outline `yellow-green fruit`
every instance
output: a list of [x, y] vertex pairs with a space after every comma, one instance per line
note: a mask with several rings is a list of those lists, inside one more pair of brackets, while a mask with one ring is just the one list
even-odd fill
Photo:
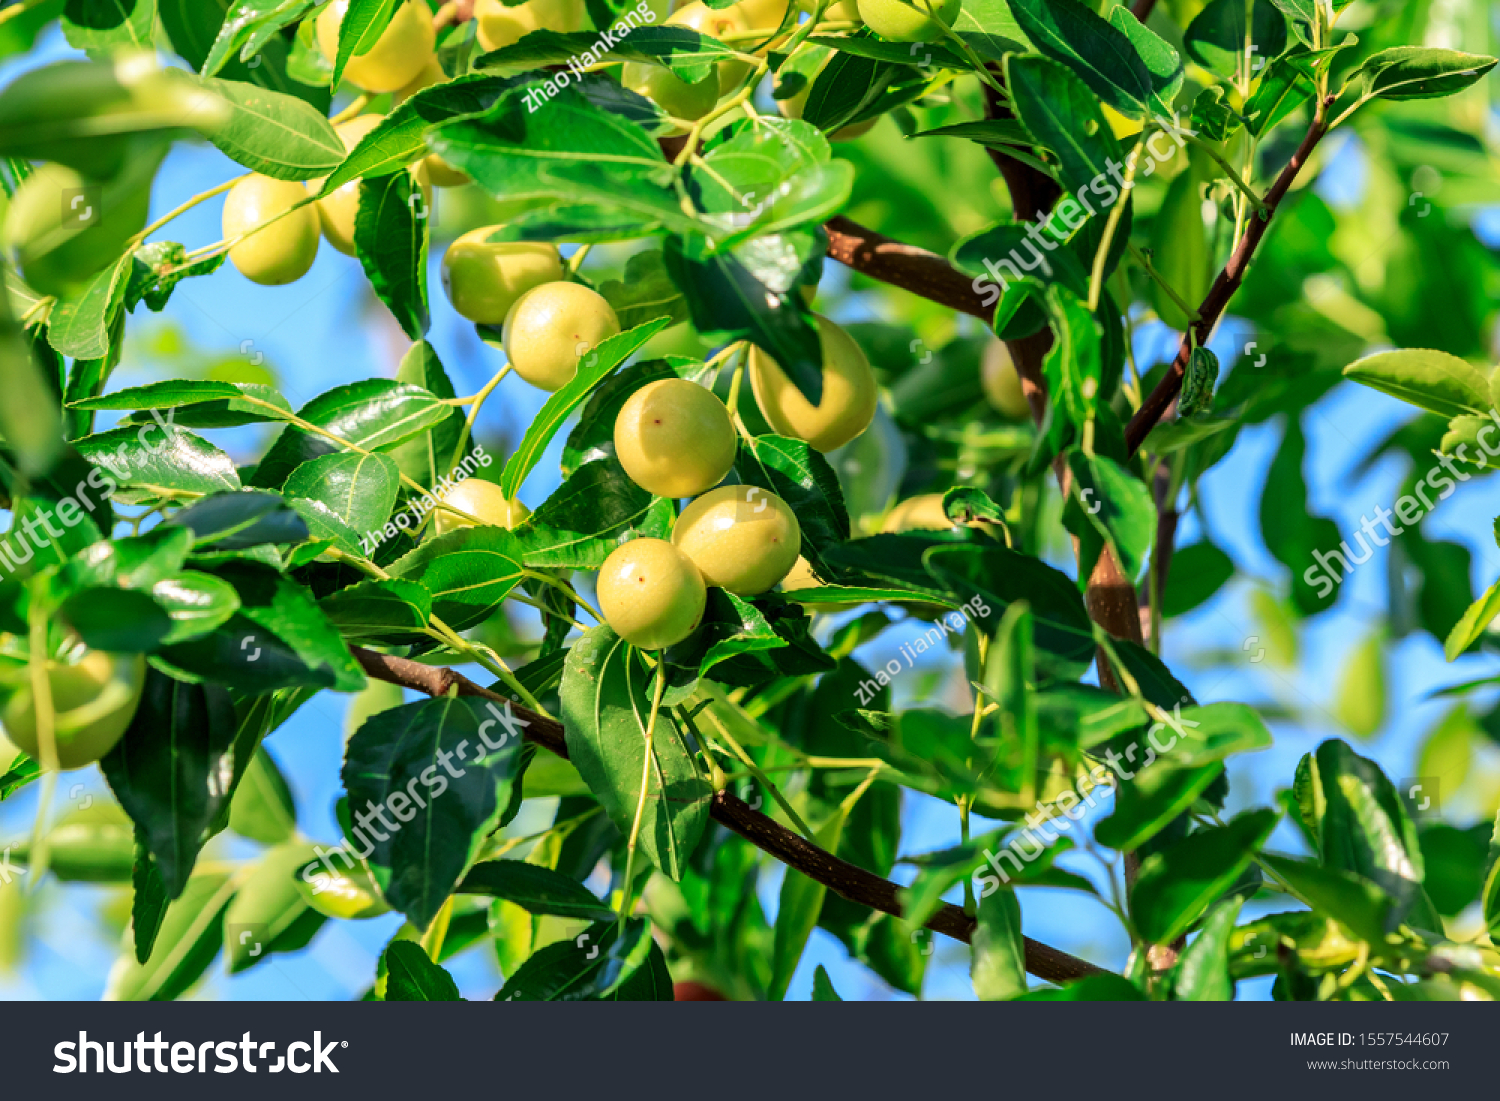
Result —
[[649, 99], [670, 116], [691, 122], [705, 115], [715, 107], [720, 95], [720, 73], [712, 69], [703, 80], [691, 85], [663, 66], [645, 62], [628, 62], [622, 68], [621, 83], [627, 88]]
[[301, 278], [312, 266], [318, 250], [320, 222], [315, 203], [278, 217], [309, 196], [301, 183], [277, 180], [256, 173], [239, 182], [229, 191], [223, 209], [222, 230], [225, 240], [233, 239], [274, 219], [275, 223], [243, 240], [228, 251], [231, 262], [250, 281], [263, 285], [283, 285]]
[[[74, 664], [48, 661], [47, 670], [55, 722], [54, 731], [58, 762], [64, 770], [85, 767], [107, 754], [121, 739], [136, 711], [145, 680], [146, 663], [143, 655], [90, 651]], [[23, 683], [0, 710], [0, 720], [10, 741], [37, 761], [42, 760], [30, 681]]]
[[[693, 0], [677, 10], [665, 21], [665, 25], [686, 27], [722, 41], [727, 37], [751, 31], [754, 27], [743, 3], [720, 9], [711, 8], [701, 0]], [[725, 92], [733, 90], [751, 71], [751, 63], [742, 61], [725, 61], [717, 66], [720, 91]], [[740, 48], [753, 43], [730, 43]]]
[[687, 506], [674, 525], [672, 541], [698, 568], [707, 582], [740, 596], [752, 596], [768, 591], [789, 574], [801, 551], [800, 527], [794, 514], [780, 497], [754, 486], [724, 486], [706, 493]]
[[474, 6], [478, 42], [484, 50], [489, 51], [512, 45], [531, 32], [544, 29], [565, 33], [584, 29], [584, 5], [582, 0], [533, 0], [514, 6], [507, 6], [500, 0], [479, 0]]
[[1024, 394], [1019, 376], [1009, 351], [1005, 343], [997, 339], [990, 342], [986, 347], [982, 358], [981, 379], [983, 389], [991, 405], [1009, 420], [1030, 419], [1030, 406]]
[[657, 496], [674, 498], [693, 497], [717, 485], [728, 474], [736, 455], [736, 434], [725, 405], [710, 390], [685, 379], [666, 379], [649, 383], [630, 396], [620, 410], [614, 426], [615, 453], [628, 477], [640, 487]]
[[[407, 0], [395, 12], [387, 28], [369, 51], [351, 57], [345, 65], [344, 77], [356, 86], [373, 93], [394, 92], [411, 82], [432, 58], [436, 42], [432, 10], [421, 0]], [[349, 0], [334, 0], [318, 17], [316, 27], [319, 49], [330, 62], [337, 58], [340, 25], [349, 7]]]
[[[468, 176], [434, 153], [430, 154], [419, 162], [416, 170], [421, 179], [432, 186], [443, 188], [460, 187], [472, 181]], [[416, 92], [450, 80], [434, 56], [416, 77], [405, 86], [392, 94], [392, 110]]]
[[441, 279], [449, 300], [460, 315], [477, 323], [495, 326], [503, 324], [511, 308], [521, 296], [531, 289], [563, 279], [563, 265], [556, 246], [545, 243], [489, 243], [486, 238], [502, 227], [488, 226], [466, 233], [450, 245], [442, 262]]
[[882, 527], [883, 532], [892, 533], [916, 530], [946, 530], [957, 525], [947, 517], [943, 504], [944, 494], [935, 493], [915, 496], [899, 503], [887, 516]]
[[[520, 501], [507, 498], [499, 486], [484, 479], [470, 478], [453, 485], [439, 497], [441, 501], [488, 524], [509, 529], [515, 528], [530, 515], [529, 509]], [[438, 507], [435, 511], [435, 527], [438, 535], [475, 525], [472, 521]]]
[[748, 358], [750, 379], [756, 402], [767, 422], [780, 435], [802, 439], [821, 452], [832, 451], [862, 434], [873, 421], [878, 401], [877, 383], [864, 353], [849, 334], [823, 316], [816, 317], [821, 345], [823, 390], [818, 406], [811, 405], [772, 357], [753, 344]]
[[136, 189], [120, 194], [107, 185], [95, 185], [72, 168], [49, 162], [36, 168], [19, 186], [5, 213], [4, 230], [6, 244], [17, 250], [23, 274], [33, 288], [43, 293], [66, 296], [85, 285], [92, 277], [119, 258], [129, 238], [145, 226], [149, 205], [149, 189]]
[[623, 639], [644, 650], [655, 650], [669, 647], [689, 636], [701, 620], [706, 604], [705, 581], [694, 564], [671, 543], [655, 538], [637, 538], [617, 548], [608, 556], [599, 572], [597, 590], [601, 611], [608, 625]]
[[604, 340], [621, 332], [618, 319], [607, 301], [595, 291], [578, 283], [552, 282], [528, 290], [515, 301], [504, 321], [503, 346], [512, 368], [526, 381], [546, 391], [556, 391], [573, 379], [582, 357]]
[[857, 0], [858, 12], [861, 19], [874, 32], [887, 40], [899, 42], [922, 42], [935, 40], [943, 35], [943, 26], [951, 26], [961, 9], [961, 0]]
[[[338, 251], [351, 256], [355, 254], [354, 232], [359, 200], [359, 180], [351, 180], [315, 204], [320, 225], [326, 240]], [[334, 127], [348, 152], [352, 152], [359, 142], [383, 121], [383, 116], [376, 114], [365, 114]], [[308, 181], [305, 188], [314, 195], [321, 191], [325, 177]]]

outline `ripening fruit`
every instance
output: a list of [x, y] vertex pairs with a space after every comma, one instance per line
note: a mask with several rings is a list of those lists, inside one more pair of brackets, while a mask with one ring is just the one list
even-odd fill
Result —
[[989, 342], [983, 353], [981, 375], [983, 389], [991, 405], [1009, 420], [1030, 419], [1030, 406], [1024, 394], [1019, 376], [1007, 346], [1004, 342], [997, 339]]
[[801, 540], [798, 520], [783, 500], [757, 486], [722, 486], [692, 501], [676, 520], [671, 540], [696, 565], [707, 582], [740, 596], [753, 596], [770, 590], [790, 572], [800, 553]]
[[[338, 251], [351, 256], [355, 255], [354, 235], [356, 214], [358, 210], [360, 180], [350, 181], [316, 203], [318, 219], [325, 239]], [[348, 152], [352, 152], [359, 142], [383, 121], [383, 116], [376, 114], [364, 114], [340, 124], [335, 129]], [[317, 194], [322, 188], [325, 177], [307, 181], [306, 188], [309, 193]]]
[[947, 530], [957, 526], [946, 514], [943, 505], [943, 493], [934, 493], [915, 496], [899, 503], [888, 514], [882, 527], [882, 532], [891, 533], [918, 530]]
[[[439, 500], [490, 525], [511, 529], [520, 525], [530, 514], [530, 510], [520, 501], [507, 498], [497, 484], [479, 478], [469, 478], [453, 485], [439, 496]], [[440, 508], [436, 508], [434, 519], [436, 533], [440, 536], [463, 528], [475, 526], [472, 521]]]
[[961, 0], [858, 0], [858, 14], [869, 28], [885, 39], [897, 42], [921, 42], [932, 41], [942, 36], [942, 26], [951, 26], [961, 9]]
[[4, 228], [5, 243], [17, 251], [24, 276], [33, 288], [45, 294], [69, 295], [119, 258], [128, 239], [145, 226], [149, 204], [149, 188], [118, 195], [107, 188], [92, 183], [73, 169], [55, 162], [39, 165], [18, 188], [5, 213]]
[[628, 477], [640, 487], [657, 496], [679, 498], [696, 496], [717, 485], [728, 474], [736, 455], [736, 433], [724, 403], [708, 389], [685, 379], [663, 379], [648, 384], [632, 394], [619, 411], [614, 427], [615, 453]]
[[580, 284], [560, 281], [542, 284], [527, 291], [513, 304], [504, 321], [503, 346], [512, 368], [526, 381], [543, 390], [555, 392], [575, 377], [580, 359], [602, 341], [621, 332], [618, 319], [607, 301], [595, 291]]
[[312, 266], [318, 250], [320, 221], [315, 205], [311, 204], [277, 218], [309, 196], [301, 183], [277, 180], [256, 173], [239, 182], [229, 191], [223, 208], [222, 230], [225, 240], [233, 239], [274, 219], [275, 223], [248, 237], [229, 250], [229, 256], [235, 267], [250, 281], [263, 285], [283, 285], [300, 279]]
[[701, 620], [706, 604], [706, 586], [696, 566], [670, 542], [653, 538], [637, 538], [615, 549], [606, 559], [598, 574], [597, 593], [605, 621], [618, 635], [642, 650], [656, 650], [671, 646], [691, 635]]
[[[397, 9], [385, 31], [369, 51], [351, 57], [345, 66], [344, 77], [356, 86], [373, 93], [393, 92], [412, 82], [433, 56], [436, 40], [432, 10], [421, 0], [408, 0]], [[318, 45], [324, 56], [331, 62], [337, 58], [340, 26], [350, 5], [348, 0], [335, 0], [318, 15], [316, 26]]]
[[[419, 161], [415, 170], [423, 183], [440, 188], [451, 188], [465, 185], [471, 181], [469, 176], [451, 165], [434, 152]], [[410, 83], [392, 94], [392, 109], [417, 92], [434, 85], [447, 82], [449, 78], [434, 56]]]
[[479, 0], [474, 6], [478, 42], [484, 50], [490, 51], [514, 44], [528, 34], [541, 28], [565, 33], [583, 29], [585, 21], [583, 0], [531, 0], [515, 6], [507, 6], [500, 0]]
[[[102, 758], [120, 741], [136, 711], [145, 681], [146, 665], [144, 655], [89, 651], [76, 663], [48, 661], [47, 668], [55, 720], [54, 728], [59, 766], [65, 770], [82, 768]], [[42, 760], [29, 678], [20, 685], [0, 712], [6, 735], [16, 746], [38, 761]]]
[[[752, 13], [746, 11], [746, 4], [742, 3], [719, 9], [711, 8], [701, 0], [693, 0], [677, 10], [665, 21], [664, 25], [686, 27], [720, 40], [730, 36], [747, 33], [757, 25], [751, 21]], [[717, 68], [721, 93], [728, 93], [741, 83], [751, 70], [751, 63], [742, 61], [726, 61], [719, 64]], [[754, 43], [738, 42], [730, 44], [741, 48]], [[770, 22], [760, 26], [775, 27], [776, 23]]]
[[485, 239], [501, 226], [486, 226], [467, 233], [450, 244], [442, 262], [441, 279], [449, 300], [460, 315], [477, 323], [495, 326], [503, 324], [511, 308], [522, 295], [533, 288], [563, 279], [563, 266], [556, 246], [546, 243], [490, 243]]
[[817, 450], [826, 453], [847, 443], [866, 431], [874, 417], [878, 402], [877, 383], [862, 349], [842, 328], [822, 316], [816, 316], [822, 356], [823, 390], [818, 406], [811, 405], [772, 357], [752, 343], [748, 361], [752, 390], [762, 414], [777, 434], [804, 440]]
[[715, 107], [721, 94], [720, 73], [712, 69], [703, 80], [693, 84], [686, 82], [666, 67], [647, 62], [627, 62], [622, 68], [620, 80], [623, 86], [649, 99], [670, 116], [687, 121], [694, 121], [705, 115]]

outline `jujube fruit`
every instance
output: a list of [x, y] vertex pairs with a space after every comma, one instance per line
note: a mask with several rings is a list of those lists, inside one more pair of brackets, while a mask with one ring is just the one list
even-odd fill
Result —
[[706, 388], [686, 379], [664, 379], [647, 384], [629, 397], [616, 417], [613, 435], [616, 455], [630, 480], [656, 496], [679, 498], [695, 496], [719, 484], [732, 468], [736, 452], [736, 433], [724, 403]]
[[988, 343], [983, 354], [981, 370], [981, 380], [984, 391], [991, 405], [1008, 419], [1015, 420], [1030, 419], [1030, 407], [1022, 388], [1021, 381], [1006, 344], [998, 339]]
[[[515, 528], [530, 515], [529, 509], [520, 501], [507, 498], [499, 485], [481, 478], [469, 478], [453, 485], [439, 496], [439, 500], [488, 524], [509, 529]], [[472, 521], [439, 507], [433, 509], [436, 534], [441, 535], [475, 525]]]
[[[145, 680], [146, 663], [143, 655], [90, 650], [76, 663], [48, 661], [47, 672], [54, 715], [54, 733], [59, 767], [65, 770], [82, 768], [102, 758], [121, 740], [137, 709]], [[0, 710], [0, 720], [10, 741], [38, 762], [42, 759], [32, 690], [29, 678], [22, 682]]]
[[698, 568], [707, 582], [740, 596], [753, 596], [770, 590], [792, 571], [801, 550], [800, 525], [789, 507], [781, 498], [755, 486], [723, 486], [699, 497], [686, 507], [673, 526], [672, 541]]
[[118, 259], [129, 239], [146, 225], [150, 197], [148, 188], [133, 189], [122, 194], [107, 185], [95, 185], [75, 170], [55, 162], [39, 165], [17, 189], [5, 213], [4, 232], [7, 245], [16, 249], [23, 274], [32, 287], [42, 293], [66, 296], [84, 286], [94, 275]]
[[778, 434], [803, 440], [822, 453], [833, 450], [862, 434], [873, 421], [878, 401], [878, 387], [869, 363], [859, 345], [844, 330], [824, 317], [816, 316], [822, 359], [823, 391], [818, 405], [813, 406], [783, 371], [780, 365], [760, 348], [752, 344], [747, 365], [754, 396], [765, 419]]
[[582, 0], [533, 0], [514, 6], [507, 6], [500, 0], [478, 0], [474, 7], [478, 42], [484, 50], [491, 51], [512, 45], [531, 32], [544, 29], [565, 33], [584, 29], [584, 5]]
[[700, 622], [706, 605], [706, 586], [698, 569], [676, 546], [664, 540], [639, 537], [615, 549], [606, 559], [598, 574], [597, 593], [605, 621], [618, 635], [641, 649], [654, 650], [668, 647], [688, 637]]
[[256, 173], [240, 181], [228, 193], [223, 209], [222, 229], [225, 240], [232, 240], [260, 226], [267, 225], [230, 248], [229, 259], [248, 280], [263, 285], [282, 285], [293, 282], [307, 273], [316, 258], [320, 235], [320, 221], [315, 205], [310, 204], [295, 210], [290, 209], [308, 198], [308, 193], [299, 182], [277, 180]]
[[948, 518], [943, 505], [943, 493], [933, 493], [915, 496], [897, 504], [886, 517], [882, 527], [883, 532], [892, 533], [916, 530], [945, 530], [958, 526], [954, 521]]
[[[415, 170], [425, 182], [440, 188], [451, 188], [463, 186], [472, 181], [467, 174], [455, 168], [439, 155], [433, 153], [422, 159]], [[447, 82], [449, 78], [434, 56], [407, 85], [392, 94], [392, 110], [417, 92], [429, 87]]]
[[477, 323], [495, 326], [503, 324], [511, 308], [520, 297], [532, 288], [561, 280], [563, 275], [562, 261], [555, 244], [529, 242], [491, 243], [485, 239], [501, 227], [489, 226], [473, 230], [456, 239], [444, 254], [441, 270], [441, 279], [449, 300], [460, 315]]
[[513, 304], [504, 321], [503, 346], [512, 367], [523, 379], [543, 390], [556, 391], [573, 379], [582, 357], [604, 340], [621, 332], [618, 319], [607, 301], [596, 292], [580, 284], [567, 282], [551, 282], [529, 289]]
[[690, 84], [664, 66], [646, 62], [626, 62], [620, 76], [622, 86], [647, 98], [672, 117], [692, 122], [709, 113], [716, 106], [721, 94], [720, 72], [712, 69], [703, 80]]
[[[325, 238], [336, 250], [351, 256], [355, 254], [354, 235], [356, 218], [358, 210], [360, 181], [355, 178], [316, 202], [318, 217]], [[335, 129], [348, 152], [352, 152], [359, 142], [383, 121], [383, 116], [376, 114], [364, 114], [338, 125]], [[308, 193], [317, 194], [322, 188], [325, 177], [306, 182]]]
[[961, 9], [961, 0], [915, 0], [858, 0], [857, 6], [860, 19], [875, 33], [888, 40], [898, 42], [927, 42], [942, 37], [944, 27], [951, 26]]
[[[356, 86], [373, 93], [393, 92], [412, 82], [432, 57], [436, 43], [432, 10], [420, 0], [409, 0], [397, 8], [389, 24], [369, 51], [349, 57], [344, 69], [344, 77]], [[330, 63], [337, 58], [340, 26], [349, 7], [349, 0], [335, 0], [318, 15], [316, 26], [318, 46]]]

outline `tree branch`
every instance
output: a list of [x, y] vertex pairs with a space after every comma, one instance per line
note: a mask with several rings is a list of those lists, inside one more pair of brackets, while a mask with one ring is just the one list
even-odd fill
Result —
[[[1199, 320], [1190, 331], [1195, 332], [1199, 344], [1206, 344], [1230, 300], [1241, 284], [1256, 250], [1264, 238], [1273, 216], [1315, 148], [1327, 132], [1327, 110], [1333, 96], [1317, 104], [1311, 124], [1295, 153], [1265, 196], [1264, 216], [1252, 216], [1244, 234], [1226, 266], [1218, 275], [1199, 309]], [[1180, 391], [1192, 345], [1189, 332], [1184, 332], [1177, 355], [1167, 373], [1131, 419], [1126, 429], [1126, 441], [1129, 452], [1133, 454], [1165, 413]]]
[[1132, 6], [1132, 13], [1138, 21], [1144, 24], [1152, 12], [1156, 4], [1156, 0], [1136, 0]]
[[[719, 791], [710, 806], [712, 818], [772, 856], [851, 901], [899, 917], [902, 911], [897, 885], [826, 852], [757, 811], [728, 791]], [[507, 697], [478, 685], [453, 669], [433, 666], [351, 645], [350, 650], [370, 677], [437, 697], [456, 687], [458, 694], [506, 702]], [[1025, 939], [1025, 965], [1028, 972], [1047, 981], [1063, 982], [1101, 973], [1103, 969], [1029, 938]], [[511, 703], [514, 713], [527, 723], [526, 738], [564, 758], [569, 757], [562, 725]], [[975, 923], [959, 907], [946, 904], [926, 923], [926, 927], [967, 943], [971, 938]]]
[[894, 240], [840, 215], [829, 220], [823, 226], [829, 237], [828, 255], [856, 271], [883, 282], [905, 289], [939, 304], [978, 318], [988, 324], [993, 320], [993, 306], [986, 307], [979, 292], [974, 290], [972, 280], [935, 253]]

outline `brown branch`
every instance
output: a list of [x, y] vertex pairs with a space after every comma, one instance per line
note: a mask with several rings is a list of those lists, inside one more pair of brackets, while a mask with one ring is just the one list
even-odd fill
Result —
[[828, 255], [854, 270], [883, 282], [900, 287], [946, 307], [974, 316], [989, 324], [993, 317], [993, 306], [986, 307], [979, 292], [973, 288], [973, 279], [959, 271], [935, 253], [894, 240], [840, 215], [829, 220], [824, 226], [829, 238]]
[[[1232, 297], [1241, 284], [1256, 250], [1264, 238], [1273, 216], [1315, 148], [1327, 132], [1327, 109], [1334, 97], [1319, 102], [1308, 130], [1296, 151], [1264, 198], [1265, 211], [1259, 216], [1251, 215], [1250, 223], [1225, 268], [1219, 273], [1198, 311], [1199, 319], [1191, 328], [1200, 344], [1207, 342]], [[1126, 430], [1127, 447], [1131, 454], [1138, 450], [1145, 438], [1164, 415], [1180, 390], [1192, 345], [1188, 331], [1184, 332], [1177, 355], [1168, 372], [1131, 419]]]
[[[711, 802], [711, 817], [772, 856], [851, 901], [897, 917], [903, 913], [897, 885], [826, 852], [757, 811], [728, 791], [719, 791]], [[370, 677], [440, 697], [456, 686], [457, 694], [504, 701], [508, 698], [479, 685], [452, 669], [427, 665], [353, 645], [350, 650]], [[1103, 969], [1027, 937], [1025, 944], [1025, 965], [1028, 972], [1047, 981], [1062, 982], [1102, 973]], [[569, 757], [562, 725], [512, 703], [513, 713], [527, 724], [525, 737], [564, 758]], [[975, 922], [959, 908], [945, 903], [925, 924], [928, 928], [967, 943], [971, 938]]]
[[1143, 24], [1147, 21], [1155, 6], [1157, 0], [1135, 0], [1131, 10], [1136, 19]]

